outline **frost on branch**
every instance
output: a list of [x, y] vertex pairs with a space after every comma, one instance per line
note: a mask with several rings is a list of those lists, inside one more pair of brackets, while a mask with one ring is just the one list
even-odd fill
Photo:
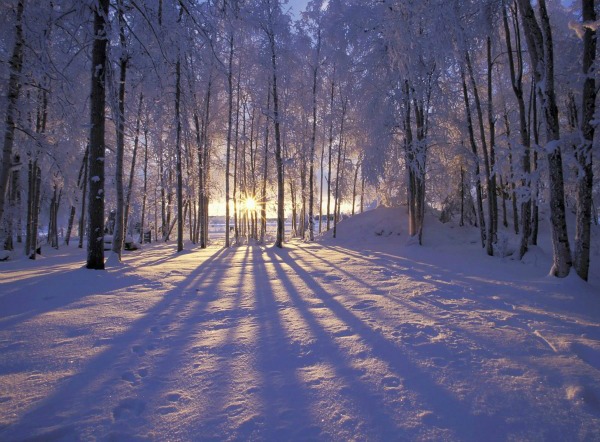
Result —
[[578, 38], [583, 39], [586, 29], [593, 31], [597, 31], [600, 27], [600, 20], [590, 21], [585, 22], [581, 23], [571, 20], [568, 25], [570, 30], [574, 30]]

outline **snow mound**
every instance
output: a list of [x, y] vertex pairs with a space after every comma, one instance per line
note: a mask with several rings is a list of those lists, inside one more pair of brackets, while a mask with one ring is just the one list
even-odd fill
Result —
[[406, 208], [393, 208], [380, 206], [375, 209], [344, 219], [338, 223], [336, 231], [336, 239], [333, 238], [333, 229], [323, 233], [319, 236], [319, 241], [340, 240], [347, 242], [359, 242], [370, 241], [375, 238], [379, 238], [383, 241], [388, 241], [394, 238], [400, 238], [405, 232], [404, 228], [407, 224]]

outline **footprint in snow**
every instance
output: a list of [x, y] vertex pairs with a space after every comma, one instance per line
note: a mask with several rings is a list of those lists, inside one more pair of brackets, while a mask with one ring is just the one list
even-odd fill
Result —
[[145, 403], [139, 399], [133, 398], [127, 398], [122, 400], [121, 400], [119, 404], [113, 409], [112, 413], [115, 420], [120, 420], [138, 416], [144, 411], [145, 407]]
[[181, 398], [182, 397], [180, 393], [175, 392], [173, 393], [168, 393], [166, 397], [167, 401], [172, 402], [178, 402]]
[[382, 379], [382, 384], [385, 389], [391, 389], [400, 387], [401, 383], [401, 381], [398, 377], [394, 376], [387, 376]]
[[324, 278], [323, 279], [328, 282], [336, 282], [343, 281], [343, 278], [339, 276], [333, 275], [326, 275], [322, 277]]
[[355, 310], [364, 311], [377, 309], [376, 301], [372, 300], [363, 300], [351, 306], [351, 309]]
[[140, 345], [134, 345], [131, 349], [131, 351], [139, 356], [141, 356], [145, 355], [145, 351], [143, 347]]
[[132, 385], [134, 385], [138, 383], [138, 379], [136, 375], [132, 372], [129, 371], [122, 374], [121, 379], [124, 381], [128, 382]]

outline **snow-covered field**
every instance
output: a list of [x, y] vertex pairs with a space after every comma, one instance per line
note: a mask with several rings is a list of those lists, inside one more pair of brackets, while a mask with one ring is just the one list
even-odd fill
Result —
[[600, 440], [600, 287], [598, 247], [593, 248], [591, 283], [584, 283], [575, 276], [560, 280], [546, 276], [551, 262], [546, 247], [534, 248], [524, 262], [487, 256], [477, 243], [477, 230], [428, 220], [423, 248], [407, 242], [403, 209], [378, 209], [341, 222], [337, 240], [326, 235], [317, 243], [292, 242], [283, 250], [255, 245], [223, 249], [217, 247], [174, 254], [174, 245], [155, 244], [125, 255], [125, 264], [103, 272], [83, 269], [84, 251], [66, 246], [37, 261], [17, 260], [0, 264], [0, 440], [274, 440], [382, 440]]

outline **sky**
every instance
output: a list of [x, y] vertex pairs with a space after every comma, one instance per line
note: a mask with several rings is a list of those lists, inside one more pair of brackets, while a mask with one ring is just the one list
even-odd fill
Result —
[[304, 10], [308, 2], [308, 0], [289, 0], [288, 6], [292, 8], [294, 13], [297, 13]]

